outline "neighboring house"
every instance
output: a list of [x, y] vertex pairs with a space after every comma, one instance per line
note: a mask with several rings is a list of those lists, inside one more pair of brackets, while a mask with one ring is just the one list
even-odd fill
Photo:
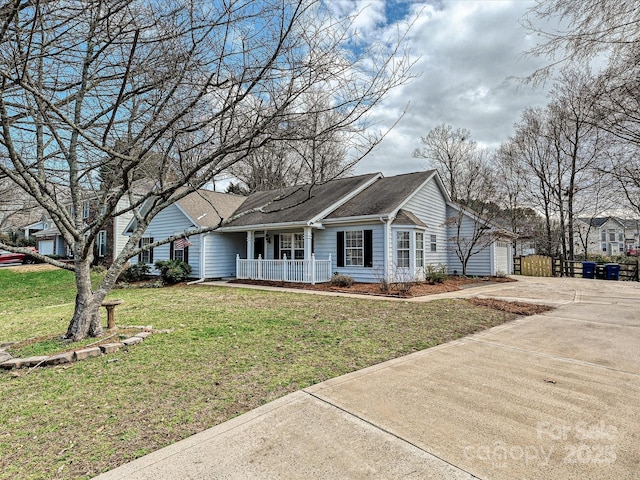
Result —
[[[232, 219], [211, 233], [189, 237], [189, 260], [196, 278], [232, 277], [311, 282], [327, 281], [334, 272], [349, 275], [359, 282], [393, 281], [399, 278], [423, 277], [426, 265], [443, 265], [451, 272], [461, 270], [451, 253], [447, 211], [454, 206], [435, 171], [429, 171], [383, 178], [380, 173], [337, 179], [324, 183], [256, 193], [246, 198], [211, 192], [206, 194], [199, 191], [184, 198], [209, 195], [210, 202], [200, 204], [200, 209], [190, 212], [182, 200], [159, 214], [150, 224], [143, 241], [151, 242], [182, 231], [203, 227], [202, 215], [206, 215], [218, 222], [220, 218]], [[512, 273], [510, 238], [495, 242], [474, 257], [467, 270], [468, 275], [493, 275], [499, 272]], [[161, 246], [131, 262], [142, 261], [146, 263], [177, 256], [170, 246]], [[229, 210], [233, 201], [238, 203], [233, 212]]]
[[[96, 264], [109, 266], [124, 247], [129, 238], [122, 233], [133, 217], [133, 212], [130, 211], [108, 219], [98, 234], [94, 252]], [[50, 219], [43, 217], [40, 222], [25, 227], [25, 235], [32, 235], [32, 231], [37, 231], [33, 235], [36, 239], [36, 246], [39, 252], [44, 255], [53, 255], [72, 258], [73, 254], [70, 247], [66, 243], [58, 228]], [[87, 199], [82, 202], [83, 218], [90, 218], [97, 213], [99, 207], [95, 199]], [[116, 210], [122, 210], [129, 205], [128, 199], [124, 196], [117, 204]]]
[[[186, 241], [172, 242], [141, 253], [130, 260], [130, 264], [143, 263], [149, 264], [153, 268], [154, 261], [172, 259], [183, 260], [192, 266], [192, 276], [196, 278], [234, 276], [235, 272], [236, 254], [246, 254], [246, 243], [243, 235], [229, 235], [225, 236], [206, 234], [188, 236]], [[186, 231], [219, 225], [221, 218], [228, 219], [247, 197], [204, 190], [198, 190], [175, 202], [154, 217], [139, 244], [144, 245]], [[123, 232], [126, 236], [130, 235], [136, 225], [133, 219]], [[208, 254], [217, 251], [216, 255]]]
[[576, 231], [574, 238], [574, 243], [577, 253], [585, 254], [585, 250], [588, 255], [605, 255], [609, 256], [626, 255], [637, 255], [640, 242], [639, 232], [640, 220], [636, 219], [625, 219], [612, 216], [608, 217], [582, 218], [575, 219]]

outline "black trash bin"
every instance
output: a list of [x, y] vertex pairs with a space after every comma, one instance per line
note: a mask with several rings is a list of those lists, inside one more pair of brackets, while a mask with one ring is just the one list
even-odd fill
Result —
[[582, 265], [582, 278], [584, 278], [593, 279], [594, 277], [595, 272], [596, 264], [595, 262], [583, 262]]
[[606, 270], [605, 265], [596, 265], [595, 270], [595, 278], [598, 279], [606, 279]]
[[620, 264], [610, 263], [605, 265], [606, 279], [609, 280], [619, 280]]

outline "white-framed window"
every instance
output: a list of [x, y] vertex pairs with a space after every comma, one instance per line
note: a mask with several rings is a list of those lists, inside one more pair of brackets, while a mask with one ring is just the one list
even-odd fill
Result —
[[618, 241], [622, 242], [623, 240], [624, 242], [624, 235], [621, 229], [620, 231], [619, 229], [618, 234]]
[[431, 234], [433, 235], [430, 235], [430, 251], [432, 252], [436, 252], [437, 250], [437, 237], [435, 234]]
[[97, 241], [98, 257], [102, 257], [106, 256], [107, 250], [107, 232], [104, 230], [98, 232]]
[[346, 266], [364, 266], [364, 249], [363, 230], [358, 230], [356, 231], [345, 231], [344, 242], [345, 240], [345, 262]]
[[396, 266], [399, 268], [406, 268], [410, 267], [410, 231], [396, 231]]
[[[138, 259], [139, 262], [148, 264], [153, 263], [153, 249], [140, 252]], [[145, 237], [140, 240], [140, 246], [143, 247], [154, 242], [152, 237]]]
[[601, 233], [601, 240], [602, 242], [606, 242], [607, 240], [607, 234], [605, 230], [602, 230]]
[[608, 243], [605, 242], [601, 243], [601, 248], [603, 252], [607, 252], [608, 251], [607, 244]]
[[288, 259], [304, 259], [304, 233], [285, 233], [280, 235], [280, 258], [282, 258], [286, 255]]
[[90, 213], [90, 203], [88, 200], [84, 200], [82, 204], [82, 214], [83, 218], [88, 218]]
[[173, 259], [179, 261], [184, 261], [185, 256], [184, 255], [185, 251], [185, 247], [183, 242], [174, 242], [173, 247]]
[[609, 231], [609, 240], [612, 242], [614, 242], [616, 239], [615, 231], [611, 229]]
[[415, 232], [415, 257], [416, 267], [424, 267], [424, 233], [420, 232]]

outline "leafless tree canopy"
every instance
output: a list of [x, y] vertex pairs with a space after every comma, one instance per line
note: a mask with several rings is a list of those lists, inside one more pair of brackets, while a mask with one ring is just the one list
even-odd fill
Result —
[[[100, 333], [98, 307], [127, 260], [138, 252], [138, 241], [152, 218], [165, 207], [256, 153], [282, 143], [299, 144], [356, 127], [360, 132], [367, 123], [367, 113], [391, 88], [407, 80], [409, 63], [399, 50], [403, 35], [377, 45], [354, 45], [351, 26], [354, 18], [333, 18], [318, 0], [183, 0], [133, 0], [42, 2], [14, 0], [4, 4], [0, 11], [0, 122], [0, 173], [35, 200], [49, 214], [74, 253], [78, 296], [68, 334], [76, 338]], [[96, 292], [90, 290], [89, 271], [96, 236], [109, 217], [129, 210], [136, 212], [137, 228]], [[92, 220], [82, 219], [82, 201], [87, 198], [95, 198], [101, 208]], [[154, 191], [134, 192], [135, 181], [151, 175], [154, 181]], [[359, 146], [364, 153], [379, 140], [379, 136], [360, 135]], [[307, 119], [316, 113], [327, 121], [317, 131], [309, 130]], [[325, 101], [315, 106], [306, 103], [307, 94], [325, 91]], [[149, 208], [142, 212], [138, 208], [147, 200]]]

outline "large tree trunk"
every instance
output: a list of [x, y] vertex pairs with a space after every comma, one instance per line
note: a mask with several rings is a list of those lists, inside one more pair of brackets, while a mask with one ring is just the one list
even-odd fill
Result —
[[90, 271], [91, 259], [84, 259], [86, 260], [76, 262], [76, 283], [77, 291], [74, 314], [71, 320], [65, 337], [77, 341], [87, 337], [96, 337], [103, 334], [100, 318], [100, 310], [101, 304], [106, 294], [106, 290], [98, 289], [95, 293], [92, 289]]

